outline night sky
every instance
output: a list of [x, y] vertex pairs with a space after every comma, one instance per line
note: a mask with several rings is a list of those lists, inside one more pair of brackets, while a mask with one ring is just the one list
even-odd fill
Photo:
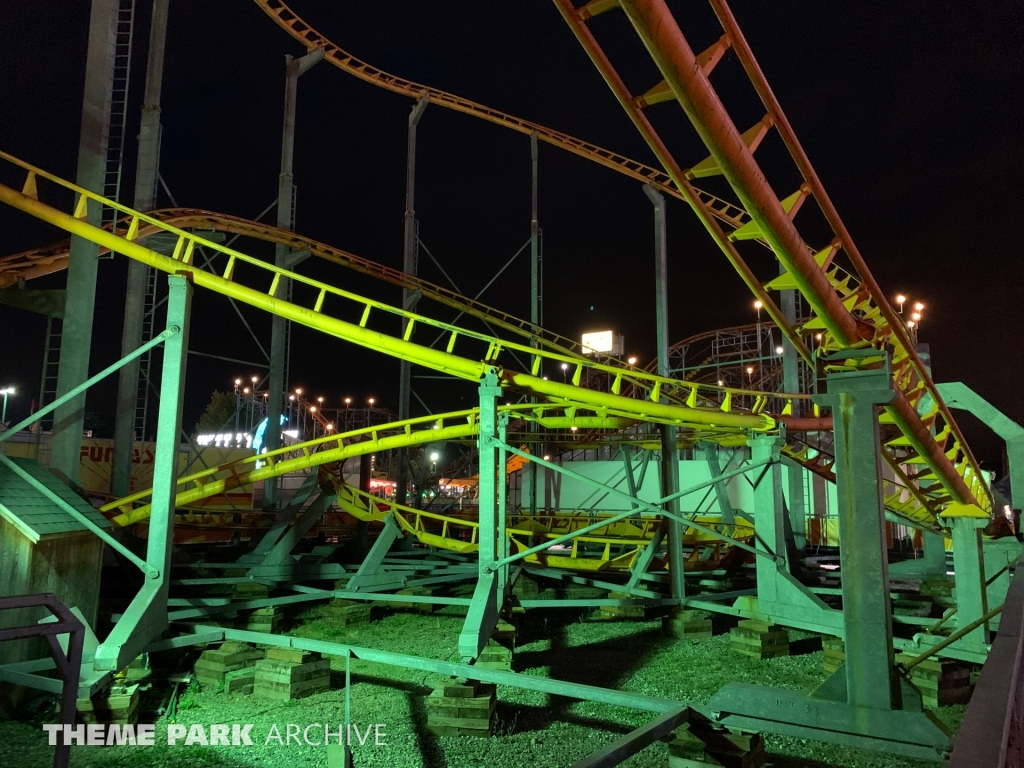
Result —
[[[1022, 245], [1024, 10], [1015, 0], [880, 3], [736, 2], [732, 8], [820, 177], [882, 288], [928, 304], [921, 340], [931, 343], [936, 380], [963, 380], [1018, 422], [1023, 422], [1021, 340], [1024, 335]], [[551, 2], [327, 3], [294, 0], [291, 7], [335, 43], [377, 67], [569, 133], [653, 165], [653, 158]], [[251, 1], [172, 1], [162, 104], [162, 174], [179, 204], [254, 218], [275, 198], [279, 166], [285, 54], [304, 51]], [[639, 183], [543, 143], [540, 149], [540, 220], [544, 233], [545, 325], [567, 336], [606, 326], [625, 334], [627, 350], [645, 362], [654, 354], [652, 211]], [[392, 266], [401, 267], [406, 126], [411, 100], [362, 83], [324, 61], [300, 78], [295, 172], [298, 232]], [[529, 138], [432, 104], [420, 124], [416, 202], [421, 238], [465, 294], [474, 295], [530, 236]], [[0, 148], [68, 179], [75, 176], [89, 5], [85, 0], [7, 1], [0, 22]], [[750, 294], [684, 203], [669, 203], [672, 339], [754, 320]], [[396, 408], [398, 361], [297, 328], [291, 381], [338, 404], [346, 394]], [[45, 322], [38, 316], [0, 306], [0, 386], [17, 385], [8, 416], [23, 417], [38, 386]], [[191, 348], [258, 362], [261, 354], [224, 298], [198, 291], [194, 307]], [[92, 362], [96, 371], [119, 355], [125, 260], [119, 257], [101, 262]], [[625, 20], [609, 13], [593, 29], [635, 93], [659, 79]], [[185, 427], [190, 430], [213, 391], [257, 370], [192, 356], [188, 370]], [[6, 207], [0, 210], [0, 254], [59, 240], [63, 235]], [[481, 299], [520, 316], [529, 316], [529, 264], [526, 252]], [[664, 103], [650, 112], [684, 168], [706, 156], [677, 106]], [[739, 121], [761, 117], [730, 53], [712, 79]], [[329, 264], [308, 262], [299, 270], [358, 293], [396, 302], [400, 291]], [[129, 134], [135, 136], [142, 96], [149, 3], [139, 0]], [[436, 412], [474, 404], [473, 387], [421, 381], [413, 385]], [[715, 39], [703, 4], [671, 3], [695, 49]], [[978, 458], [996, 469], [1002, 445], [968, 416], [958, 417]], [[94, 389], [87, 408], [112, 415], [114, 383]], [[246, 317], [269, 347], [269, 319], [245, 308]], [[796, 188], [793, 172], [780, 166], [775, 189], [784, 195]], [[445, 278], [421, 251], [421, 276], [439, 284]], [[134, 174], [134, 141], [126, 157], [127, 203]], [[774, 269], [766, 254], [751, 261], [765, 280]], [[273, 247], [238, 241], [246, 252], [270, 257]], [[35, 287], [60, 287], [63, 275], [37, 281]], [[770, 141], [763, 160], [773, 171]]]

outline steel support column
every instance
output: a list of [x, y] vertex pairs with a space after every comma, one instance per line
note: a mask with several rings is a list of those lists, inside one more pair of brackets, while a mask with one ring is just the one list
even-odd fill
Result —
[[[407, 275], [418, 275], [418, 234], [415, 213], [415, 172], [417, 127], [429, 102], [425, 93], [413, 106], [408, 119], [406, 190], [406, 206], [404, 222], [403, 270]], [[411, 362], [404, 358], [400, 360], [399, 383], [399, 400], [398, 407], [399, 421], [410, 418], [411, 382]], [[396, 476], [395, 501], [400, 504], [406, 504], [408, 491], [409, 473], [408, 452], [403, 450], [398, 453], [398, 464]], [[402, 295], [402, 307], [407, 310], [413, 311], [420, 294], [405, 288]], [[407, 327], [408, 319], [402, 318], [403, 336]]]
[[840, 368], [844, 361], [852, 359], [866, 366], [827, 375], [825, 379], [828, 394], [815, 396], [814, 402], [831, 408], [835, 434], [835, 471], [836, 476], [846, 660], [845, 675], [847, 702], [856, 707], [886, 710], [900, 709], [902, 702], [899, 680], [893, 665], [893, 641], [889, 592], [878, 418], [879, 407], [891, 403], [894, 395], [888, 355], [878, 367], [879, 352], [872, 350], [838, 352], [825, 358], [825, 364]]
[[[138, 143], [134, 201], [135, 210], [146, 212], [156, 208], [156, 199], [161, 131], [160, 105], [169, 4], [170, 0], [154, 0], [151, 19], [146, 80]], [[139, 390], [140, 360], [134, 360], [120, 370], [115, 416], [114, 445], [112, 459], [111, 492], [116, 499], [131, 493], [130, 485], [135, 425]], [[143, 262], [129, 259], [121, 348], [123, 357], [142, 344], [148, 267]], [[143, 441], [144, 434], [137, 437]]]
[[[645, 185], [644, 190], [654, 207], [656, 327], [656, 334], [659, 376], [670, 377], [669, 351], [667, 265], [667, 237], [664, 198], [652, 185]], [[661, 458], [660, 473], [662, 496], [671, 497], [679, 491], [679, 456], [676, 437], [676, 427], [669, 425], [660, 425], [661, 439]], [[678, 519], [670, 518], [667, 525], [668, 551], [673, 598], [681, 600], [685, 598], [684, 562], [682, 544], [683, 529]], [[678, 517], [680, 510], [678, 497], [666, 502], [666, 510]]]
[[179, 330], [164, 342], [163, 364], [161, 373], [162, 391], [159, 407], [153, 478], [152, 504], [148, 535], [146, 562], [153, 569], [143, 586], [111, 632], [96, 651], [94, 667], [97, 671], [121, 670], [168, 627], [167, 602], [175, 507], [179, 438], [181, 425], [188, 343], [188, 332], [192, 287], [184, 277], [173, 275], [168, 277], [167, 328]]
[[[955, 514], [960, 505], [952, 505], [950, 509], [939, 518], [951, 531], [957, 609], [957, 627], [966, 627], [986, 614], [989, 608], [987, 599], [986, 578], [982, 546], [981, 531], [991, 520], [978, 509], [978, 516]], [[989, 627], [986, 622], [962, 638], [957, 645], [967, 650], [986, 653], [989, 640]], [[978, 508], [967, 505], [968, 510]]]
[[[543, 326], [543, 278], [540, 243], [540, 232], [538, 214], [538, 138], [535, 130], [531, 135], [531, 218], [530, 239], [531, 261], [531, 322], [535, 330]], [[529, 503], [529, 514], [534, 517], [537, 513], [538, 467], [532, 461], [526, 464], [528, 475]], [[539, 426], [534, 422], [530, 422], [529, 427], [530, 432], [535, 433]], [[538, 347], [537, 335], [531, 336], [531, 346]], [[543, 369], [537, 374], [543, 376]], [[531, 398], [535, 403], [537, 398]], [[535, 443], [535, 453], [537, 448]]]
[[[286, 54], [286, 81], [282, 138], [281, 169], [279, 179], [277, 205], [277, 228], [292, 230], [294, 225], [293, 194], [293, 168], [297, 90], [298, 77], [324, 57], [324, 49], [317, 49], [297, 59]], [[268, 425], [264, 435], [268, 452], [281, 447], [281, 432], [280, 423], [285, 400], [286, 366], [289, 321], [275, 314], [272, 318], [267, 410]], [[265, 480], [263, 506], [267, 509], [279, 507], [277, 477]], [[291, 268], [295, 264], [290, 258], [293, 252], [287, 245], [277, 244], [275, 251], [275, 265]], [[276, 296], [288, 300], [291, 290], [290, 279], [281, 279]]]
[[503, 599], [499, 586], [507, 582], [508, 566], [494, 567], [501, 558], [499, 554], [499, 536], [503, 538], [505, 533], [497, 527], [504, 508], [504, 500], [498, 497], [505, 484], [499, 482], [499, 476], [505, 473], [504, 462], [499, 461], [503, 455], [497, 404], [502, 392], [496, 370], [492, 369], [483, 377], [479, 388], [480, 410], [478, 453], [479, 460], [478, 565], [478, 581], [458, 643], [458, 652], [463, 659], [475, 659], [487, 644], [495, 627]]
[[[118, 0], [92, 0], [90, 18], [85, 83], [76, 181], [78, 186], [102, 195], [109, 137], [118, 5]], [[72, 234], [67, 273], [67, 290], [57, 387], [58, 398], [88, 379], [98, 264], [98, 244]], [[80, 450], [86, 398], [84, 393], [56, 410], [54, 418], [50, 470], [75, 486], [79, 481]], [[102, 221], [99, 205], [89, 204], [87, 217], [88, 223], [98, 227]]]

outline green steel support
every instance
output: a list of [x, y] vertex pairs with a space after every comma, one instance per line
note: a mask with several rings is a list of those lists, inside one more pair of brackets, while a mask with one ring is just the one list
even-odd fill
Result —
[[399, 574], [392, 574], [383, 569], [383, 563], [393, 544], [404, 535], [399, 525], [395, 520], [393, 513], [389, 513], [384, 519], [384, 525], [356, 573], [346, 585], [346, 590], [351, 591], [366, 590], [368, 591], [405, 587], [405, 577]]
[[[294, 225], [293, 194], [293, 167], [297, 89], [298, 77], [324, 57], [324, 50], [319, 48], [296, 59], [286, 54], [286, 82], [282, 139], [281, 168], [279, 179], [277, 205], [277, 227], [291, 231]], [[287, 396], [286, 387], [287, 377], [286, 362], [289, 337], [287, 328], [288, 320], [276, 314], [272, 316], [267, 410], [268, 426], [265, 433], [267, 450], [272, 451], [281, 446], [281, 430], [278, 426]], [[276, 509], [278, 505], [278, 478], [268, 478], [264, 483], [264, 509]], [[287, 245], [277, 244], [275, 251], [275, 265], [282, 266], [293, 261], [291, 249]], [[277, 292], [278, 296], [287, 300], [291, 293], [291, 280], [281, 279]]]
[[[716, 482], [743, 474], [764, 465], [760, 463], [752, 463], [728, 472], [718, 478], [713, 478], [649, 503], [641, 501], [625, 492], [543, 459], [533, 458], [541, 465], [561, 474], [605, 491], [609, 495], [627, 500], [643, 511], [676, 520], [683, 529], [691, 527], [757, 555], [772, 557], [763, 551], [735, 539], [679, 513], [668, 513], [668, 503], [710, 486]], [[631, 508], [568, 533], [508, 556], [505, 560], [491, 566], [491, 570], [507, 563], [515, 562], [535, 553], [566, 542], [590, 532], [635, 515], [637, 510]], [[530, 454], [505, 443], [504, 449], [523, 458], [530, 458]]]
[[922, 531], [923, 555], [920, 562], [915, 564], [919, 572], [926, 575], [945, 575], [947, 571], [946, 560], [945, 537], [941, 534], [934, 533], [930, 531]]
[[322, 492], [284, 534], [277, 543], [265, 556], [259, 565], [266, 566], [288, 564], [296, 564], [291, 557], [293, 551], [300, 542], [305, 534], [330, 507], [336, 498], [336, 494]]
[[843, 618], [841, 613], [832, 609], [795, 578], [792, 573], [795, 555], [787, 538], [788, 521], [783, 496], [783, 480], [781, 452], [782, 439], [771, 436], [756, 436], [750, 441], [751, 457], [754, 462], [771, 462], [757, 478], [754, 488], [754, 520], [757, 545], [773, 555], [774, 559], [763, 557], [756, 560], [758, 612], [784, 623], [790, 621], [816, 630], [833, 634], [842, 632]]
[[[117, 31], [118, 0], [92, 0], [91, 7], [76, 184], [98, 194], [102, 194], [107, 160], [114, 67], [115, 38]], [[73, 391], [88, 378], [99, 254], [98, 244], [72, 234], [67, 273], [67, 290], [57, 386], [58, 397]], [[82, 394], [65, 403], [55, 412], [49, 469], [74, 487], [79, 484], [80, 451], [86, 398]], [[93, 203], [87, 206], [88, 223], [98, 227], [101, 222], [100, 205]]]
[[178, 449], [181, 426], [188, 344], [188, 329], [192, 288], [185, 277], [173, 275], [168, 277], [167, 330], [178, 329], [165, 343], [161, 378], [163, 395], [160, 399], [153, 475], [152, 512], [149, 523], [146, 562], [157, 571], [150, 576], [107, 638], [97, 649], [94, 664], [96, 671], [116, 671], [124, 668], [168, 627], [166, 599], [168, 591], [175, 507]]
[[101, 371], [63, 395], [4, 432], [0, 434], [0, 443], [12, 437], [19, 432], [61, 406], [79, 396], [94, 384], [118, 370], [128, 362], [135, 359], [179, 332], [179, 329], [170, 327], [165, 331], [137, 349]]
[[[543, 326], [543, 278], [540, 243], [540, 232], [538, 214], [538, 137], [535, 130], [530, 136], [531, 158], [531, 217], [530, 240], [531, 262], [531, 322], [535, 329]], [[529, 494], [529, 512], [532, 517], [537, 515], [538, 467], [533, 462], [526, 463]], [[529, 423], [529, 432], [534, 433], [540, 428], [534, 421]], [[531, 338], [531, 346], [537, 347], [537, 338], [534, 334]], [[535, 403], [537, 398], [532, 398]], [[540, 373], [543, 377], [543, 369]]]
[[313, 470], [304, 480], [301, 486], [289, 502], [288, 506], [280, 512], [274, 522], [252, 550], [242, 555], [238, 560], [238, 564], [250, 564], [254, 565], [262, 562], [263, 558], [278, 542], [285, 533], [304, 503], [317, 488], [318, 472]]
[[[498, 448], [496, 482], [497, 486], [496, 493], [497, 517], [495, 529], [497, 538], [495, 560], [499, 562], [503, 561], [508, 557], [510, 544], [509, 537], [506, 533], [507, 505], [507, 459], [506, 454], [502, 447], [506, 441], [509, 416], [508, 412], [500, 412], [497, 417], [498, 425]], [[497, 588], [498, 604], [499, 611], [506, 597], [509, 583], [509, 565], [505, 563], [498, 567], [497, 571], [498, 581]], [[527, 465], [532, 467], [532, 462]]]
[[[415, 211], [415, 178], [417, 135], [417, 127], [430, 101], [424, 93], [412, 108], [408, 120], [406, 186], [406, 200], [403, 242], [403, 272], [414, 277], [418, 274], [418, 229]], [[412, 362], [403, 357], [400, 361], [399, 380], [399, 398], [398, 407], [399, 421], [410, 418], [411, 394], [411, 376]], [[408, 452], [402, 449], [398, 455], [395, 494], [395, 501], [400, 504], [407, 504], [409, 469]], [[402, 309], [414, 310], [421, 293], [403, 288], [402, 297]], [[407, 328], [408, 319], [402, 318], [403, 337]], [[418, 500], [413, 506], [419, 507]]]
[[[788, 507], [792, 542], [797, 552], [802, 553], [806, 547], [806, 506], [803, 479], [803, 471], [799, 471], [790, 466], [786, 469], [788, 494]], [[799, 353], [787, 336], [783, 335], [782, 343], [783, 381], [782, 391], [794, 394], [804, 391], [801, 385], [801, 362]], [[799, 320], [797, 310], [797, 290], [787, 289], [780, 292], [780, 308], [787, 323], [795, 328]], [[801, 400], [793, 400], [792, 405], [794, 418], [803, 416]], [[779, 267], [780, 275], [787, 273], [785, 267], [780, 263]]]
[[508, 557], [498, 558], [498, 517], [504, 504], [498, 497], [499, 490], [498, 475], [504, 475], [504, 463], [499, 460], [504, 454], [499, 436], [498, 401], [502, 394], [496, 369], [491, 368], [484, 376], [479, 387], [480, 408], [478, 445], [479, 477], [478, 579], [472, 600], [458, 643], [458, 653], [465, 660], [476, 658], [489, 641], [497, 621], [503, 596], [499, 591], [499, 559], [504, 561], [506, 577]]
[[[731, 503], [726, 484], [722, 482], [717, 482], [714, 487], [723, 523], [732, 525], [735, 521], [736, 512]], [[712, 477], [721, 475], [720, 453], [718, 444], [707, 442], [701, 442], [699, 446], [703, 453]]]
[[[684, 602], [686, 592], [683, 565], [684, 561], [682, 543], [683, 529], [678, 520], [680, 511], [678, 499], [671, 499], [679, 490], [679, 456], [676, 437], [676, 428], [670, 425], [661, 425], [661, 453], [660, 476], [662, 495], [670, 499], [666, 505], [665, 511], [675, 516], [669, 518], [667, 529], [668, 551], [672, 596]], [[659, 376], [670, 376], [669, 351], [667, 249], [667, 234], [664, 198], [653, 186], [646, 184], [643, 190], [654, 206], [656, 334]]]
[[[949, 734], [931, 714], [922, 710], [920, 696], [895, 673], [885, 543], [878, 419], [878, 406], [890, 403], [894, 395], [888, 356], [880, 367], [847, 368], [841, 364], [849, 358], [876, 367], [882, 354], [874, 350], [853, 350], [830, 355], [822, 362], [838, 371], [826, 376], [827, 394], [816, 396], [814, 402], [831, 407], [835, 432], [835, 470], [837, 474], [843, 605], [842, 631], [846, 641], [846, 665], [809, 696], [792, 691], [733, 682], [719, 690], [707, 704], [722, 725], [745, 730], [760, 730], [922, 759], [939, 760], [950, 747]], [[777, 529], [785, 523], [785, 513], [780, 508], [775, 516]], [[754, 441], [754, 450], [759, 453], [767, 449]], [[776, 529], [774, 537], [777, 543], [782, 537]], [[759, 601], [762, 589], [759, 571]]]
[[[1016, 496], [1013, 500], [1013, 508], [1017, 510], [1024, 509], [1024, 428], [1005, 415], [964, 384], [960, 382], [937, 384], [937, 389], [950, 408], [965, 410], [977, 417], [1005, 441], [1011, 490], [1011, 495], [1016, 491]], [[997, 515], [1000, 510], [993, 510]]]
[[[988, 605], [981, 532], [989, 522], [988, 518], [940, 515], [940, 520], [949, 527], [951, 533], [955, 580], [957, 615], [957, 627], [965, 627], [987, 613]], [[962, 649], [985, 654], [990, 640], [987, 622], [966, 635], [956, 644]]]
[[[836, 675], [845, 675], [847, 702], [854, 707], [878, 710], [897, 710], [902, 704], [899, 678], [894, 668], [893, 641], [889, 592], [878, 418], [879, 407], [892, 402], [894, 398], [889, 358], [886, 353], [883, 365], [831, 373], [825, 379], [828, 394], [815, 396], [816, 403], [830, 407], [833, 417], [841, 566], [846, 664]], [[876, 366], [881, 354], [873, 350], [839, 352], [826, 357], [823, 364], [842, 368], [847, 359]]]

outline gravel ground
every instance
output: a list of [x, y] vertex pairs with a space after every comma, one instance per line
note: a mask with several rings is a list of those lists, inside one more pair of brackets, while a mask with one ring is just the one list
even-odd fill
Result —
[[[650, 719], [647, 713], [499, 686], [495, 733], [492, 738], [435, 737], [426, 730], [425, 697], [441, 676], [353, 660], [352, 721], [360, 725], [384, 724], [384, 745], [355, 746], [355, 766], [446, 767], [567, 766]], [[730, 654], [727, 634], [700, 641], [678, 641], [662, 636], [659, 621], [598, 622], [549, 612], [531, 612], [520, 634], [515, 663], [522, 672], [702, 704], [724, 683], [740, 681], [808, 691], [824, 680], [821, 651], [762, 661]], [[326, 766], [326, 748], [264, 741], [274, 723], [285, 736], [286, 724], [337, 723], [344, 722], [344, 659], [333, 659], [332, 690], [302, 700], [280, 703], [251, 696], [192, 689], [182, 695], [177, 723], [254, 723], [252, 747], [165, 746], [167, 721], [143, 713], [142, 722], [157, 722], [156, 747], [74, 747], [71, 760], [72, 768], [174, 768], [190, 766], [293, 768]], [[431, 616], [394, 612], [359, 630], [339, 630], [319, 617], [319, 608], [306, 609], [290, 635], [343, 642], [444, 660], [453, 659], [463, 619], [459, 608], [446, 608]], [[781, 736], [766, 735], [769, 765], [778, 768], [910, 768], [936, 765]], [[24, 709], [23, 720], [0, 722], [0, 767], [49, 768], [53, 756], [40, 725], [46, 717], [41, 703]], [[668, 747], [658, 742], [622, 764], [631, 768], [666, 767]], [[966, 707], [946, 707], [937, 714], [952, 730], [958, 727]], [[793, 631], [790, 638], [798, 650], [811, 635]], [[151, 704], [168, 693], [161, 683], [148, 694]]]

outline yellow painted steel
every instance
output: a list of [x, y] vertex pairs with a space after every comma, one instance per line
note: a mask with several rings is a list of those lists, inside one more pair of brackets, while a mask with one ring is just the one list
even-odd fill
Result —
[[[486, 370], [503, 362], [502, 353], [513, 350], [530, 359], [533, 372], [526, 374], [506, 368], [500, 371], [502, 385], [566, 406], [573, 419], [575, 407], [592, 410], [598, 418], [669, 423], [691, 430], [696, 436], [735, 442], [738, 434], [775, 429], [774, 418], [758, 412], [765, 404], [764, 393], [665, 378], [632, 367], [624, 368], [508, 342], [402, 310], [287, 271], [189, 233], [167, 223], [112, 202], [1, 152], [0, 158], [24, 170], [38, 186], [35, 198], [0, 184], [0, 200], [73, 233], [166, 272], [186, 274], [196, 284], [346, 340], [465, 379], [478, 380]], [[375, 331], [365, 327], [372, 313], [400, 317], [444, 331], [450, 337], [445, 351], [436, 350], [386, 332]], [[124, 232], [99, 229], [82, 220], [86, 205], [107, 205], [127, 216], [130, 223]], [[68, 215], [37, 199], [40, 178], [77, 193], [76, 216]], [[316, 296], [313, 309], [272, 297], [273, 288], [283, 276], [312, 289]], [[173, 254], [167, 257], [126, 238], [129, 234], [137, 237], [144, 228], [173, 234], [178, 239]], [[573, 366], [573, 384], [554, 382], [537, 374], [542, 361]], [[192, 253], [198, 245], [216, 252], [227, 261], [215, 273], [195, 267]], [[910, 512], [892, 510], [911, 524], [938, 529], [931, 507], [909, 508]], [[328, 297], [332, 306], [338, 299], [350, 305], [349, 313], [361, 315], [357, 324], [324, 314]], [[623, 391], [623, 380], [631, 397], [576, 386], [577, 382], [610, 380], [612, 392]], [[238, 265], [242, 265], [250, 281], [261, 280], [268, 288], [255, 289], [238, 283]], [[733, 405], [733, 396], [753, 401], [754, 407], [745, 412]], [[797, 396], [778, 395], [785, 411]], [[472, 359], [462, 347], [474, 344], [480, 359]], [[655, 402], [666, 394], [676, 403]], [[552, 428], [570, 423], [552, 421], [547, 422]], [[453, 354], [458, 343], [461, 355]]]
[[[752, 220], [744, 209], [694, 186], [688, 179], [649, 166], [581, 139], [453, 94], [391, 74], [360, 60], [319, 33], [281, 0], [254, 0], [257, 4], [284, 30], [309, 50], [322, 49], [327, 61], [341, 70], [375, 86], [418, 100], [426, 99], [431, 103], [528, 135], [653, 186], [690, 204], [754, 295], [763, 302], [763, 308], [802, 357], [810, 363], [811, 353], [801, 337], [787, 321], [769, 293], [740, 255], [723, 229], [738, 230]], [[761, 237], [756, 241], [766, 248], [771, 246]]]
[[[898, 399], [884, 411], [883, 420], [896, 425], [904, 435], [886, 446], [891, 458], [904, 465], [924, 465], [911, 476], [920, 493], [938, 508], [951, 501], [977, 501], [984, 510], [991, 510], [992, 500], [978, 466], [917, 352], [906, 328], [875, 281], [799, 145], [730, 12], [723, 2], [710, 1], [726, 33], [711, 48], [695, 57], [702, 71], [696, 74], [689, 57], [694, 55], [664, 3], [617, 3], [612, 8], [626, 8], [629, 21], [667, 80], [671, 72], [673, 101], [679, 101], [709, 149], [714, 142], [720, 154], [751, 160], [755, 146], [738, 151], [739, 129], [733, 125], [708, 76], [725, 47], [733, 47], [753, 85], [769, 110], [763, 126], [779, 132], [804, 180], [799, 190], [783, 200], [776, 197], [760, 173], [736, 172], [728, 180], [739, 198], [758, 200], [761, 193], [771, 196], [771, 205], [761, 205], [758, 223], [748, 222], [728, 239], [764, 236], [788, 271], [781, 277], [758, 283], [759, 288], [770, 290], [798, 288], [810, 305], [822, 313], [801, 327], [802, 332], [822, 331], [821, 352], [864, 346], [893, 349], [892, 364]], [[676, 160], [643, 111], [651, 102], [632, 95], [585, 23], [591, 16], [568, 0], [554, 0], [557, 8], [675, 184], [691, 194], [687, 199], [697, 209], [689, 179], [723, 173], [716, 158], [685, 170]], [[808, 195], [817, 203], [836, 236], [824, 249], [812, 249], [793, 228], [793, 212]], [[733, 253], [714, 226], [707, 228], [739, 270]], [[846, 271], [832, 261], [839, 250], [847, 254], [855, 272]], [[799, 256], [800, 272], [788, 267], [794, 255]], [[700, 110], [689, 100], [702, 98]], [[770, 219], [779, 230], [766, 231]], [[764, 306], [775, 319], [771, 305]]]
[[[479, 409], [468, 409], [462, 411], [416, 418], [334, 434], [201, 470], [177, 479], [176, 508], [183, 508], [225, 491], [289, 473], [312, 468], [362, 455], [435, 442], [473, 438], [479, 433]], [[574, 417], [547, 415], [565, 410], [562, 406], [528, 405], [501, 406], [500, 410], [537, 422], [545, 426], [559, 428], [576, 422], [585, 424], [590, 428], [622, 428], [624, 420], [616, 417], [606, 418], [582, 415]], [[114, 524], [121, 527], [147, 519], [150, 514], [151, 489], [146, 489], [99, 507], [101, 512], [108, 513], [119, 510], [120, 514], [111, 519]]]
[[[691, 184], [692, 179], [722, 173], [713, 157], [683, 172], [670, 156], [662, 157], [660, 141], [642, 113], [645, 107], [675, 98], [664, 81], [640, 97], [617, 94], [662, 159], [667, 160], [666, 171], [658, 170], [579, 139], [458, 96], [387, 73], [356, 58], [319, 33], [281, 0], [254, 0], [280, 26], [309, 50], [322, 49], [327, 60], [339, 69], [379, 87], [417, 99], [426, 98], [431, 102], [520, 132], [535, 134], [542, 140], [647, 183], [689, 203], [763, 307], [808, 363], [813, 361], [801, 337], [823, 330], [823, 351], [841, 348], [819, 317], [796, 329], [789, 327], [769, 292], [799, 287], [797, 277], [790, 272], [766, 282], [758, 279], [735, 249], [732, 240], [751, 239], [771, 249], [764, 233], [744, 208], [706, 193]], [[928, 374], [891, 307], [879, 291], [848, 235], [842, 230], [839, 239], [814, 253], [814, 259], [844, 306], [862, 325], [873, 327], [873, 344], [881, 348], [890, 343], [894, 349], [893, 367], [898, 391], [908, 400], [886, 410], [882, 418], [898, 425], [904, 434], [899, 445], [899, 461], [927, 465], [927, 472], [914, 476], [910, 495], [926, 501], [923, 517], [936, 527], [932, 508], [968, 493], [989, 510], [992, 503], [975, 461], [947, 407], [938, 396]], [[708, 75], [731, 44], [725, 36], [698, 57]], [[775, 123], [769, 115], [742, 136], [752, 153]], [[832, 261], [844, 246], [867, 279], [863, 283]], [[802, 187], [778, 204], [792, 219], [809, 192]], [[916, 419], [926, 390], [936, 408]], [[898, 460], [895, 442], [885, 447], [889, 460]], [[587, 6], [576, 10], [582, 23], [592, 16]], [[579, 27], [569, 10], [567, 18], [578, 31]], [[613, 69], [602, 73], [617, 80]], [[604, 57], [598, 49], [593, 55]], [[916, 510], [913, 519], [921, 519]], [[806, 296], [813, 303], [816, 296]]]
[[[637, 519], [615, 523], [585, 535], [575, 537], [567, 548], [543, 551], [525, 558], [527, 564], [586, 571], [625, 571], [630, 569], [643, 550], [650, 542], [658, 522], [657, 517], [637, 514]], [[478, 551], [478, 521], [416, 509], [385, 500], [344, 484], [336, 484], [337, 502], [340, 508], [361, 520], [382, 521], [390, 512], [403, 530], [425, 545], [462, 553], [470, 553]], [[505, 527], [513, 552], [522, 552], [543, 539], [554, 539], [612, 515], [608, 513], [603, 515], [543, 515], [536, 518], [519, 517], [515, 524]], [[725, 535], [747, 543], [754, 537], [753, 527], [743, 522], [733, 525], [722, 525], [719, 517], [694, 515], [695, 522], [718, 529]], [[701, 548], [727, 544], [705, 532], [693, 529], [684, 538], [684, 543], [694, 548], [690, 559], [696, 564]], [[650, 570], [665, 569], [664, 563]]]
[[[195, 284], [350, 342], [460, 378], [477, 381], [492, 367], [500, 368], [501, 385], [551, 401], [594, 409], [602, 416], [617, 416], [694, 428], [729, 428], [765, 432], [775, 430], [775, 420], [766, 414], [745, 413], [737, 409], [721, 410], [720, 402], [728, 392], [756, 397], [754, 391], [732, 390], [658, 376], [631, 368], [584, 360], [477, 333], [373, 300], [289, 271], [202, 238], [108, 200], [4, 153], [0, 157], [31, 175], [78, 193], [77, 210], [84, 212], [86, 203], [111, 207], [135, 220], [176, 236], [177, 243], [171, 256], [164, 256], [127, 238], [139, 230], [133, 223], [125, 234], [107, 231], [4, 185], [0, 185], [0, 200], [56, 226], [167, 273], [187, 275]], [[549, 380], [538, 374], [545, 360], [554, 367], [563, 363], [573, 366], [573, 382], [580, 382], [583, 371], [596, 372], [617, 381], [628, 381], [647, 398], [632, 398]], [[403, 318], [413, 325], [423, 325], [449, 335], [446, 351], [437, 350], [390, 332], [369, 329], [370, 317]], [[311, 308], [272, 296], [280, 279], [291, 278], [298, 294], [309, 293], [316, 296]], [[219, 254], [227, 261], [214, 272], [195, 265], [192, 252], [199, 246]], [[531, 373], [523, 373], [502, 366], [512, 351], [531, 362]], [[679, 400], [709, 404], [695, 407], [657, 402], [661, 396], [671, 393]], [[343, 320], [329, 313], [359, 315], [357, 323]], [[247, 282], [261, 283], [259, 289], [241, 284], [243, 273]]]

